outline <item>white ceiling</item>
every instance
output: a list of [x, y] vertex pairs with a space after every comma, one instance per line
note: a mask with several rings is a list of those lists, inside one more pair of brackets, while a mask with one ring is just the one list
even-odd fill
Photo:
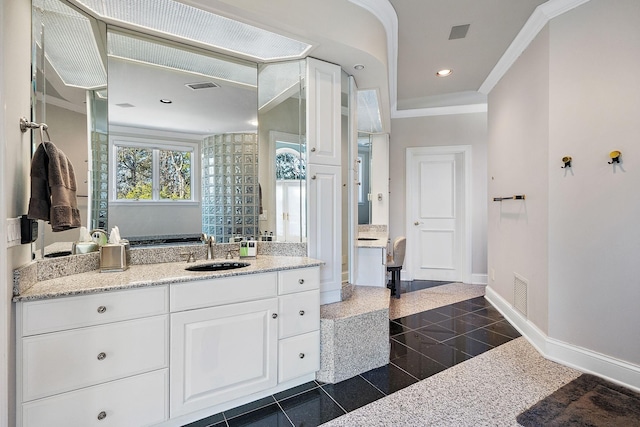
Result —
[[[484, 102], [484, 95], [477, 92], [480, 87], [537, 6], [547, 0], [390, 0], [397, 14], [398, 27], [397, 94], [399, 109], [434, 107]], [[449, 40], [452, 26], [471, 24], [465, 38]], [[441, 69], [452, 69], [453, 73], [445, 78], [436, 76], [436, 72]]]
[[[183, 3], [304, 41], [313, 45], [309, 55], [341, 65], [344, 70], [353, 75], [360, 89], [376, 89], [380, 101], [384, 128], [388, 131], [391, 115], [397, 110], [417, 109], [485, 103], [486, 95], [478, 91], [532, 13], [543, 0], [295, 0], [191, 0], [178, 0]], [[179, 99], [185, 85], [180, 79], [194, 80], [193, 76], [179, 77], [170, 85], [166, 82], [152, 82], [153, 70], [147, 70], [142, 84], [131, 87], [120, 93], [109, 90], [110, 103], [140, 103], [143, 96], [149, 99], [144, 101], [163, 109], [144, 117], [134, 116], [132, 108], [112, 113], [111, 119], [123, 123], [132, 118], [136, 122], [151, 123], [155, 118], [167, 128], [170, 119], [176, 118], [179, 129], [193, 128], [200, 118], [226, 117], [229, 122], [235, 107], [231, 103], [196, 105], [189, 111], [166, 116], [166, 108], [157, 101], [161, 98]], [[465, 39], [448, 40], [451, 26], [471, 24]], [[442, 68], [453, 68], [453, 74], [446, 78], [436, 77], [435, 72]], [[248, 130], [246, 117], [235, 124], [237, 129]], [[358, 71], [352, 68], [357, 64], [364, 64], [366, 69]], [[207, 89], [222, 97], [224, 91]], [[125, 78], [133, 83], [133, 71]], [[209, 126], [203, 132], [216, 131]]]

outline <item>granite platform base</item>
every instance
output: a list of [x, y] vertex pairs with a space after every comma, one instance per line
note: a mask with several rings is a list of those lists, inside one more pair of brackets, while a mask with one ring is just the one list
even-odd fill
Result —
[[386, 288], [354, 286], [352, 296], [347, 300], [322, 306], [320, 326], [321, 338], [321, 354], [320, 369], [316, 375], [318, 381], [329, 383], [336, 383], [389, 363], [389, 309], [390, 291]]

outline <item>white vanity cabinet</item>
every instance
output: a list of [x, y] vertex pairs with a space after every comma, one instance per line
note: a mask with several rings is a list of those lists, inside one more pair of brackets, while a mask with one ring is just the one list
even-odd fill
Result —
[[170, 412], [171, 419], [213, 407], [212, 413], [236, 405], [232, 402], [254, 394], [256, 399], [274, 392], [280, 384], [301, 378], [312, 375], [319, 369], [319, 308], [319, 267], [314, 267], [193, 282], [173, 286], [171, 292], [171, 325]]
[[160, 286], [149, 288], [19, 303], [17, 305], [17, 397], [19, 404], [17, 414], [18, 426], [118, 426], [131, 425], [142, 426], [153, 425], [167, 419], [169, 319], [168, 314], [168, 287]]
[[358, 247], [357, 268], [356, 285], [382, 287], [386, 286], [386, 247]]
[[175, 427], [313, 380], [320, 364], [320, 267], [314, 266], [140, 288], [17, 303], [17, 427], [155, 426]]

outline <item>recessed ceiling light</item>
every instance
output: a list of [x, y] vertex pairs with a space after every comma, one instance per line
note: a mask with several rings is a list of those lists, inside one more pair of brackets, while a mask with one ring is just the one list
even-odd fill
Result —
[[440, 77], [444, 77], [448, 76], [452, 74], [452, 70], [450, 69], [442, 69], [435, 74]]
[[169, 99], [160, 99], [160, 102], [164, 104], [170, 104], [173, 102]]
[[357, 70], [362, 70], [366, 67], [364, 65], [360, 64], [356, 64], [355, 66], [354, 64], [354, 69]]

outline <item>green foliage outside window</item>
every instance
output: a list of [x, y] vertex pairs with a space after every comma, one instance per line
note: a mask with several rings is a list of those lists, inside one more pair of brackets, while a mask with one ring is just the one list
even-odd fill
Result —
[[[164, 150], [134, 147], [118, 146], [116, 150], [116, 199], [121, 200], [191, 200], [191, 163], [192, 151]], [[153, 172], [154, 167], [158, 168], [159, 182], [157, 186], [159, 190], [157, 197], [154, 197]], [[157, 151], [158, 164], [154, 166], [153, 151]]]
[[306, 164], [300, 157], [288, 152], [276, 154], [276, 179], [281, 180], [288, 180], [292, 179], [303, 180], [306, 176]]

